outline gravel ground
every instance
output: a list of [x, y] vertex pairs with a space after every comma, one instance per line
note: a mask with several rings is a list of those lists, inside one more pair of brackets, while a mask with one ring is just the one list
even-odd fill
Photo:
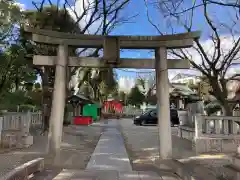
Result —
[[[98, 126], [90, 127], [92, 126], [79, 126], [78, 128], [66, 127], [64, 128], [63, 139], [62, 146], [61, 144], [60, 160], [58, 168], [66, 168], [85, 169], [86, 166], [96, 146], [102, 132], [102, 127]], [[46, 154], [47, 136], [38, 136], [34, 138], [34, 145], [26, 149], [21, 150], [17, 150], [6, 153], [0, 154], [0, 176], [1, 176], [18, 166], [26, 162], [39, 157], [46, 157], [46, 166], [49, 168], [51, 164], [51, 159]]]
[[[155, 126], [136, 126], [132, 124], [132, 120], [130, 119], [123, 119], [119, 121], [121, 126], [122, 133], [124, 137], [127, 148], [131, 157], [130, 158], [132, 161], [133, 165], [138, 164], [152, 164], [155, 160], [159, 159], [159, 145], [158, 128]], [[182, 139], [178, 137], [177, 136], [177, 128], [173, 126], [172, 130], [172, 134], [173, 134], [172, 138], [173, 144], [173, 154], [174, 158], [186, 158], [190, 156], [194, 156], [195, 154], [193, 150], [192, 149], [192, 145], [190, 141]]]
[[[157, 171], [155, 165], [159, 166], [159, 151], [158, 144], [159, 146], [158, 135], [158, 130], [156, 126], [139, 126], [133, 125], [131, 119], [123, 119], [119, 121], [121, 126], [121, 130], [124, 137], [127, 150], [134, 170], [142, 170]], [[231, 163], [228, 156], [212, 154], [208, 155], [196, 156], [195, 151], [192, 147], [192, 143], [188, 140], [182, 139], [177, 136], [177, 127], [173, 127], [172, 131], [173, 157], [176, 159], [181, 159], [182, 162], [193, 167], [196, 166], [203, 166], [207, 168], [211, 171], [218, 177], [222, 176], [225, 172], [223, 166]]]

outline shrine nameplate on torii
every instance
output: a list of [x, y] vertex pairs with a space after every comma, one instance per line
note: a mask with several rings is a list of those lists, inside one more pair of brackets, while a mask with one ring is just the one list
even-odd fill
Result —
[[[25, 32], [31, 33], [31, 40], [37, 43], [49, 44], [54, 45], [58, 45], [58, 52], [57, 56], [47, 56], [33, 55], [33, 64], [41, 66], [56, 66], [53, 99], [50, 120], [50, 134], [51, 138], [50, 149], [55, 153], [59, 152], [62, 133], [62, 125], [64, 114], [64, 110], [66, 93], [65, 89], [67, 84], [66, 79], [66, 66], [75, 67], [106, 68], [110, 67], [119, 68], [152, 69], [156, 69], [156, 82], [158, 105], [158, 121], [160, 145], [160, 156], [164, 159], [172, 157], [172, 147], [170, 119], [169, 104], [168, 69], [186, 69], [191, 68], [188, 59], [167, 59], [167, 49], [176, 49], [192, 47], [194, 39], [197, 39], [201, 36], [199, 31], [172, 35], [154, 36], [112, 36], [90, 35], [73, 34], [36, 29], [25, 27]], [[79, 48], [103, 48], [104, 54], [102, 58], [94, 57], [68, 57], [68, 46]], [[155, 59], [120, 58], [120, 49], [155, 49]]]

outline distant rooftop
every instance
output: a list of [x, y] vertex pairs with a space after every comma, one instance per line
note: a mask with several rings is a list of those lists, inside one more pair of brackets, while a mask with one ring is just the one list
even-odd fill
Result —
[[201, 77], [198, 75], [190, 74], [180, 73], [178, 74], [170, 80], [175, 80], [182, 79], [190, 77]]

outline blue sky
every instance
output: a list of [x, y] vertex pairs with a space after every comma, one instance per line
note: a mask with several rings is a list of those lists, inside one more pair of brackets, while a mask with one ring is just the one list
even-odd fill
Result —
[[[159, 35], [158, 33], [148, 21], [146, 14], [146, 8], [143, 0], [131, 0], [128, 6], [124, 9], [122, 13], [126, 16], [130, 16], [137, 15], [135, 18], [130, 20], [131, 23], [124, 24], [118, 27], [112, 34], [119, 35]], [[201, 39], [204, 40], [208, 39], [209, 35], [209, 31], [204, 18], [201, 14], [203, 14], [203, 9], [200, 8], [195, 11], [195, 15], [193, 21], [195, 22], [193, 28], [195, 30], [202, 30], [202, 35]], [[163, 18], [161, 14], [153, 7], [149, 7], [150, 15], [151, 19], [160, 26], [162, 30], [166, 33], [171, 33], [167, 28], [167, 20]], [[210, 8], [212, 14], [212, 18], [217, 18], [224, 22], [229, 21], [229, 19], [233, 14], [230, 10], [226, 16], [226, 11], [218, 6], [214, 6]], [[153, 53], [149, 53], [148, 51], [144, 50], [140, 51], [136, 51], [124, 50], [124, 52], [121, 52], [121, 57], [149, 58], [153, 58]], [[132, 72], [128, 72], [120, 70], [117, 70], [118, 76], [126, 76], [135, 77], [139, 74]], [[30, 9], [34, 8], [30, 0], [19, 0], [19, 3], [24, 4], [26, 9]], [[174, 33], [184, 32], [184, 29], [177, 25], [174, 29]], [[222, 31], [222, 34], [226, 34], [228, 32]], [[193, 2], [189, 0], [188, 3]], [[149, 70], [146, 71], [149, 72]], [[174, 71], [177, 72], [179, 71]]]

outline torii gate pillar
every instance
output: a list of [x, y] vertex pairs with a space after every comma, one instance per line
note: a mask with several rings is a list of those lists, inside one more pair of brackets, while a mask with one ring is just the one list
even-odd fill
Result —
[[162, 47], [155, 50], [155, 58], [156, 84], [157, 105], [158, 111], [157, 110], [158, 121], [159, 135], [160, 145], [159, 150], [160, 148], [160, 158], [163, 159], [168, 159], [172, 158], [172, 143], [171, 126], [170, 122], [169, 97], [169, 90], [167, 60], [167, 52], [165, 47]]
[[62, 138], [63, 123], [64, 113], [65, 104], [66, 92], [66, 84], [67, 86], [66, 79], [66, 68], [68, 60], [68, 46], [66, 45], [61, 45], [61, 43], [58, 47], [58, 52], [56, 65], [55, 76], [54, 88], [53, 95], [52, 105], [51, 109], [50, 122], [49, 141], [48, 146], [49, 146], [48, 150], [52, 153], [56, 155], [59, 155], [61, 142]]

